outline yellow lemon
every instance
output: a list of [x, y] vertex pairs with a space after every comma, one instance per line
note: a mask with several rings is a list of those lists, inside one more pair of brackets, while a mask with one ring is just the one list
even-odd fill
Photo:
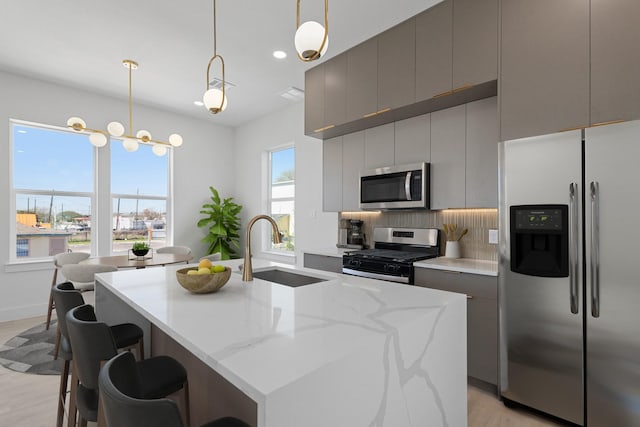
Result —
[[199, 270], [188, 270], [187, 273], [187, 275], [195, 275], [199, 274], [198, 271]]
[[221, 265], [217, 265], [213, 266], [211, 271], [215, 273], [217, 273], [225, 271], [225, 267]]
[[212, 266], [212, 262], [208, 259], [201, 259], [198, 265], [199, 268], [211, 268]]
[[211, 274], [211, 272], [209, 268], [199, 268], [197, 272], [197, 274], [201, 275], [206, 274]]

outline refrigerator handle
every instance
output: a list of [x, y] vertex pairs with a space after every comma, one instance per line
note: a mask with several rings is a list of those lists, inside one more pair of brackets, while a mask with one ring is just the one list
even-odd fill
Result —
[[600, 303], [599, 299], [600, 283], [599, 235], [599, 183], [593, 180], [590, 184], [591, 216], [591, 225], [590, 229], [591, 235], [591, 241], [590, 272], [591, 310], [591, 315], [595, 318], [600, 317]]
[[578, 204], [577, 200], [578, 196], [578, 187], [577, 183], [571, 183], [569, 187], [570, 199], [570, 221], [569, 236], [570, 246], [569, 251], [570, 269], [569, 273], [570, 279], [570, 305], [571, 313], [576, 314], [579, 312], [579, 283], [578, 253], [579, 247], [578, 243], [579, 229]]

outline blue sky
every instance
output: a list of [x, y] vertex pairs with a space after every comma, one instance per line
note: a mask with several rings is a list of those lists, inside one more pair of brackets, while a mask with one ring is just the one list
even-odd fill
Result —
[[[20, 125], [13, 125], [14, 158], [13, 183], [15, 189], [29, 189], [80, 192], [92, 192], [94, 187], [93, 168], [94, 147], [90, 144], [86, 135]], [[163, 196], [167, 194], [167, 182], [168, 156], [158, 157], [153, 154], [150, 146], [140, 144], [138, 151], [131, 153], [125, 151], [119, 141], [115, 140], [111, 144], [112, 193], [151, 195]], [[61, 197], [55, 196], [53, 211], [72, 210], [88, 215], [91, 207], [89, 198]], [[51, 196], [17, 195], [16, 209], [33, 209], [34, 203], [39, 207], [49, 206]], [[139, 211], [147, 207], [164, 210], [165, 202], [139, 201]], [[121, 212], [135, 211], [135, 198], [121, 201]], [[101, 155], [109, 155], [109, 145], [99, 149]]]
[[295, 159], [294, 148], [290, 148], [273, 152], [272, 153], [272, 182], [274, 182], [282, 172], [290, 169], [294, 171], [295, 163]]

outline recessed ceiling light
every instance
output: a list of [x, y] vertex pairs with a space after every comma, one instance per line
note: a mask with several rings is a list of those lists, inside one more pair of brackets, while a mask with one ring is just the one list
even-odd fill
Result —
[[201, 101], [194, 101], [194, 103], [193, 101], [194, 105], [199, 106], [204, 106], [204, 103]]
[[273, 56], [277, 59], [282, 59], [286, 58], [287, 55], [286, 52], [279, 50], [273, 52]]

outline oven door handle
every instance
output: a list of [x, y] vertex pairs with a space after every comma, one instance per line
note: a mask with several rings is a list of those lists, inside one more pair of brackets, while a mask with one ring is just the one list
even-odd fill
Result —
[[409, 277], [395, 276], [386, 275], [382, 274], [361, 271], [343, 267], [342, 270], [343, 273], [361, 277], [390, 281], [400, 283], [409, 284]]
[[411, 195], [411, 185], [412, 171], [408, 171], [406, 174], [405, 181], [405, 192], [407, 202], [412, 200]]

